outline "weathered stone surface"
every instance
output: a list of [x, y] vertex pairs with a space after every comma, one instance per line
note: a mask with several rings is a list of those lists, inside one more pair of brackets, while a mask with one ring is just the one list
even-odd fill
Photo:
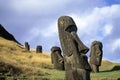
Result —
[[30, 46], [28, 42], [25, 42], [25, 49], [28, 51], [30, 51]]
[[62, 54], [61, 56], [61, 51], [60, 47], [54, 46], [51, 48], [51, 60], [53, 65], [54, 63], [54, 68], [60, 70], [64, 70], [64, 60]]
[[64, 60], [66, 73], [66, 80], [90, 80], [90, 70], [91, 70], [90, 66], [88, 62], [87, 56], [85, 55], [89, 50], [82, 42], [79, 38], [77, 34], [77, 27], [74, 21], [71, 17], [67, 16], [61, 16], [58, 20], [58, 28], [60, 41], [64, 56]]
[[90, 63], [92, 70], [92, 71], [96, 73], [97, 72], [99, 72], [99, 66], [101, 66], [101, 63], [103, 54], [102, 47], [103, 47], [102, 42], [98, 41], [93, 41], [91, 46], [90, 57]]
[[42, 46], [40, 45], [39, 44], [36, 48], [36, 53], [42, 53]]
[[8, 40], [14, 41], [15, 42], [21, 45], [14, 37], [12, 34], [10, 34], [0, 23], [0, 37], [2, 37]]

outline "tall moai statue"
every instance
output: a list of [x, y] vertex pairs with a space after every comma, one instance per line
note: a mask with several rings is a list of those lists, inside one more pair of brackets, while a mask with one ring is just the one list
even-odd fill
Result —
[[103, 53], [102, 49], [103, 47], [102, 42], [98, 41], [93, 41], [91, 46], [90, 57], [90, 64], [93, 72], [97, 73], [98, 71], [99, 73], [99, 66], [101, 66], [101, 64]]
[[85, 46], [79, 38], [77, 34], [77, 27], [74, 21], [71, 17], [67, 16], [61, 16], [58, 20], [58, 27], [59, 37], [62, 49], [64, 55], [65, 71], [65, 76], [66, 80], [90, 80], [90, 73], [91, 69], [89, 63], [88, 64], [88, 59], [86, 55], [86, 54], [89, 50], [88, 47]]
[[30, 46], [28, 42], [25, 42], [25, 47], [26, 51], [30, 51]]
[[40, 45], [39, 44], [36, 48], [36, 53], [42, 53], [42, 46]]
[[63, 70], [64, 70], [64, 60], [62, 54], [61, 56], [61, 51], [60, 47], [54, 46], [51, 48], [51, 61], [54, 66], [54, 69]]

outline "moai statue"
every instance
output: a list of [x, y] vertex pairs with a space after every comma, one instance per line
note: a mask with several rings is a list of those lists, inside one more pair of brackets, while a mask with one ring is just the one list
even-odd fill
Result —
[[62, 70], [64, 70], [64, 60], [62, 55], [61, 54], [61, 49], [58, 47], [57, 46], [53, 46], [51, 49], [51, 58], [52, 64], [53, 64], [55, 69]]
[[87, 56], [85, 54], [89, 51], [88, 47], [85, 46], [79, 38], [77, 34], [77, 27], [74, 21], [71, 17], [67, 16], [61, 16], [58, 20], [58, 27], [59, 37], [63, 53], [64, 57], [65, 69], [66, 73], [65, 71], [65, 76], [66, 80], [90, 80], [90, 72], [91, 70], [90, 65], [89, 65]]
[[26, 51], [30, 51], [30, 46], [28, 42], [25, 42], [25, 47]]
[[93, 41], [91, 46], [90, 57], [90, 64], [93, 72], [97, 73], [98, 71], [99, 73], [99, 66], [101, 66], [101, 64], [103, 53], [102, 48], [103, 46], [101, 42], [99, 41]]
[[36, 48], [36, 53], [42, 53], [42, 46], [40, 45], [39, 44]]

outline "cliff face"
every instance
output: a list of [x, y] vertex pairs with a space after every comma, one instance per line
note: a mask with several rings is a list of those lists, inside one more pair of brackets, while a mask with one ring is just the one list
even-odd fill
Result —
[[8, 40], [14, 41], [15, 42], [19, 44], [21, 44], [14, 38], [15, 37], [11, 34], [0, 24], [0, 37], [2, 37]]

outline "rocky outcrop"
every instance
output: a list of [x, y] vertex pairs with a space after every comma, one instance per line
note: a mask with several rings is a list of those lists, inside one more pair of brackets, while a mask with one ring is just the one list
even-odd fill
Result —
[[0, 37], [2, 37], [8, 40], [14, 41], [15, 42], [19, 44], [21, 44], [14, 38], [15, 37], [11, 34], [0, 24]]

